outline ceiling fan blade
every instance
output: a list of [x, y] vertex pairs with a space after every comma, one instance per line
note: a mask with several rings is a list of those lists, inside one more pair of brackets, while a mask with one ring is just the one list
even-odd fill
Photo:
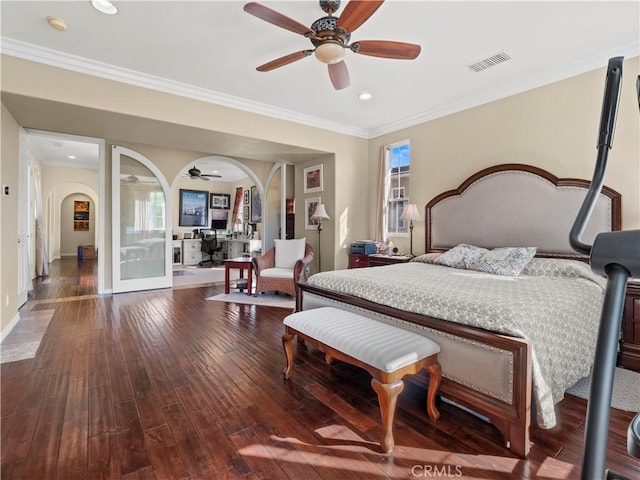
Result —
[[306, 57], [312, 54], [314, 50], [304, 50], [302, 51], [296, 52], [279, 58], [272, 61], [264, 64], [256, 68], [257, 71], [264, 72], [269, 71], [289, 64]]
[[344, 61], [339, 62], [334, 64], [328, 64], [328, 70], [331, 81], [335, 89], [338, 90], [348, 87], [350, 84], [350, 80], [348, 70], [346, 65]]
[[222, 175], [216, 174], [203, 174], [200, 176], [204, 177], [217, 178], [222, 178]]
[[345, 29], [350, 32], [352, 32], [364, 23], [370, 17], [371, 17], [382, 4], [385, 0], [366, 0], [362, 1], [356, 0], [350, 0], [337, 21], [337, 26]]
[[376, 40], [354, 42], [350, 48], [356, 53], [364, 55], [393, 59], [405, 59], [410, 60], [414, 59], [420, 54], [421, 50], [420, 45], [401, 42]]
[[245, 4], [244, 11], [277, 26], [302, 35], [311, 34], [315, 33], [310, 28], [276, 11], [255, 2]]

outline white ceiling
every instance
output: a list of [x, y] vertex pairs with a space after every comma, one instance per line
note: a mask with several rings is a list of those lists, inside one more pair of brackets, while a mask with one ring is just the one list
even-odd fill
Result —
[[[333, 90], [325, 67], [312, 56], [270, 72], [256, 72], [255, 67], [284, 55], [310, 48], [309, 40], [243, 12], [244, 1], [144, 1], [113, 1], [120, 11], [116, 16], [103, 15], [92, 8], [89, 1], [56, 2], [2, 1], [1, 33], [3, 53], [132, 83], [368, 138], [607, 65], [608, 57], [622, 55], [629, 57], [640, 54], [640, 1], [559, 2], [413, 1], [387, 0], [372, 17], [352, 34], [352, 40], [393, 40], [421, 44], [422, 52], [415, 61], [382, 59], [345, 52], [352, 86], [340, 91]], [[307, 26], [324, 15], [316, 1], [260, 2]], [[470, 73], [464, 66], [503, 50], [513, 59], [479, 73]], [[68, 22], [67, 32], [52, 30], [45, 19], [52, 14]], [[370, 91], [374, 98], [368, 102], [358, 101], [358, 93]], [[336, 15], [344, 9], [345, 1]]]
[[39, 160], [47, 165], [82, 168], [87, 168], [97, 170], [99, 167], [99, 148], [98, 144], [79, 141], [69, 136], [63, 135], [57, 135], [46, 132], [35, 131], [30, 129], [26, 129], [28, 136], [31, 148], [35, 150]]

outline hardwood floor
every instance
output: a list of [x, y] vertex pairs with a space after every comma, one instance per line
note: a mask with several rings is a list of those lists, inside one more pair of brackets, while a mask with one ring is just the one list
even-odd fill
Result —
[[[37, 286], [25, 309], [56, 309], [35, 358], [1, 365], [2, 479], [358, 479], [461, 478], [494, 479], [579, 479], [586, 401], [568, 395], [558, 406], [559, 426], [552, 430], [531, 429], [533, 445], [528, 460], [517, 458], [501, 445], [496, 428], [442, 401], [439, 405], [441, 419], [432, 423], [424, 410], [425, 390], [409, 383], [400, 398], [394, 429], [396, 445], [393, 455], [378, 454], [379, 410], [366, 372], [341, 362], [326, 365], [320, 352], [297, 344], [292, 380], [283, 380], [282, 320], [289, 312], [285, 309], [207, 301], [206, 297], [222, 292], [221, 286], [97, 296], [88, 279], [89, 265], [54, 265], [55, 277]], [[631, 478], [640, 478], [640, 461], [626, 454], [626, 428], [633, 414], [613, 409], [607, 466]]]

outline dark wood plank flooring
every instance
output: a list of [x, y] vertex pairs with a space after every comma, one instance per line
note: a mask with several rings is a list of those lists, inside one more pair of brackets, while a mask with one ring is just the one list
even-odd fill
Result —
[[[497, 429], [477, 418], [444, 402], [440, 402], [441, 419], [432, 423], [424, 410], [425, 389], [409, 383], [401, 396], [394, 429], [396, 445], [393, 455], [378, 454], [379, 411], [367, 372], [339, 362], [326, 366], [320, 353], [303, 345], [296, 346], [293, 380], [283, 381], [282, 320], [289, 312], [283, 309], [205, 301], [207, 297], [221, 292], [222, 287], [200, 287], [103, 296], [95, 295], [94, 269], [86, 262], [54, 262], [50, 279], [39, 280], [25, 309], [56, 309], [52, 320], [35, 358], [1, 365], [1, 401], [2, 479], [382, 479], [437, 478], [518, 479], [579, 479], [587, 401], [569, 396], [558, 405], [559, 426], [551, 430], [531, 429], [533, 445], [528, 459], [517, 458], [501, 445]], [[626, 428], [633, 414], [613, 409], [607, 466], [631, 478], [640, 478], [640, 461], [626, 454]]]

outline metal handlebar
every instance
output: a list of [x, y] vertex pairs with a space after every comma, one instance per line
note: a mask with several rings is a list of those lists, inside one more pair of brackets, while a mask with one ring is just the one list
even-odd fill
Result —
[[625, 57], [614, 57], [609, 60], [601, 116], [597, 147], [598, 153], [592, 181], [586, 197], [578, 213], [570, 232], [569, 239], [572, 248], [582, 254], [590, 255], [592, 246], [586, 244], [581, 241], [582, 235], [596, 203], [604, 182], [604, 176], [609, 149], [611, 148], [615, 126], [616, 116], [622, 79], [622, 64]]

